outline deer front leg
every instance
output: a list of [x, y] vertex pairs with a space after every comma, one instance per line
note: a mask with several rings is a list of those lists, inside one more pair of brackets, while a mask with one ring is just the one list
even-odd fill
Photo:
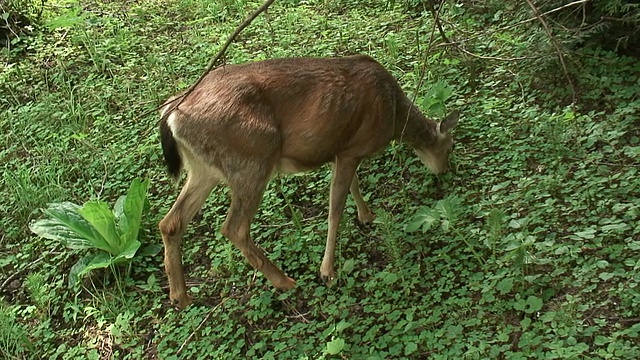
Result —
[[350, 192], [352, 195], [356, 204], [358, 215], [358, 219], [362, 224], [366, 224], [370, 223], [374, 220], [375, 216], [370, 210], [367, 205], [362, 196], [359, 189], [359, 182], [358, 177], [356, 172], [353, 177], [350, 188]]
[[[334, 264], [336, 241], [339, 225], [348, 192], [353, 183], [355, 173], [359, 162], [353, 159], [344, 159], [336, 157], [333, 167], [332, 182], [331, 180], [328, 222], [328, 230], [326, 246], [324, 255], [320, 270], [321, 277], [325, 283], [330, 284], [335, 277]], [[363, 200], [360, 195], [359, 200]]]
[[201, 208], [212, 189], [219, 181], [215, 179], [208, 179], [189, 174], [185, 184], [172, 208], [159, 224], [164, 246], [164, 253], [165, 271], [167, 275], [169, 284], [170, 300], [180, 308], [188, 306], [192, 301], [191, 297], [187, 294], [184, 274], [182, 264], [182, 255], [181, 248], [182, 238], [188, 224], [195, 215]]

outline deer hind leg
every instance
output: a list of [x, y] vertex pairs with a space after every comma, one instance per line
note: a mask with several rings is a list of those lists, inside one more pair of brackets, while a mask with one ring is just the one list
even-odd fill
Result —
[[261, 201], [264, 190], [268, 181], [268, 174], [257, 178], [254, 173], [248, 176], [236, 177], [238, 180], [233, 183], [229, 183], [232, 198], [230, 207], [225, 221], [221, 230], [222, 234], [230, 240], [243, 254], [251, 266], [262, 273], [275, 287], [281, 290], [290, 290], [295, 286], [296, 282], [292, 279], [286, 276], [283, 271], [267, 258], [262, 250], [258, 248], [252, 240], [249, 232], [251, 223]]
[[354, 199], [356, 204], [358, 216], [359, 221], [364, 224], [370, 223], [374, 220], [375, 216], [369, 209], [360, 192], [359, 186], [359, 182], [358, 178], [357, 173], [355, 173], [352, 180], [350, 188], [350, 192]]
[[160, 229], [164, 245], [164, 255], [165, 269], [168, 279], [170, 291], [170, 300], [175, 303], [178, 307], [183, 308], [187, 306], [191, 303], [191, 299], [187, 294], [184, 274], [182, 264], [182, 257], [181, 248], [182, 238], [188, 224], [201, 208], [214, 186], [220, 182], [218, 179], [206, 176], [193, 171], [188, 174], [186, 182], [171, 209], [159, 224]]
[[[328, 230], [326, 246], [324, 255], [320, 270], [321, 278], [329, 285], [335, 276], [334, 267], [334, 261], [337, 233], [347, 194], [353, 185], [356, 170], [359, 162], [353, 159], [346, 159], [336, 158], [333, 167], [333, 171], [330, 192], [330, 200], [328, 222]], [[358, 191], [358, 201], [364, 202]]]

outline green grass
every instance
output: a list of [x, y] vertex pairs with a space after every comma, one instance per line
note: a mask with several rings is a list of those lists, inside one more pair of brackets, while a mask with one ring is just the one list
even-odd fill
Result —
[[180, 312], [170, 307], [161, 255], [135, 259], [129, 276], [96, 271], [78, 288], [68, 288], [69, 269], [85, 253], [73, 252], [29, 232], [28, 224], [41, 217], [47, 203], [65, 201], [80, 203], [96, 198], [113, 204], [135, 178], [150, 178], [150, 215], [144, 220], [139, 239], [144, 245], [161, 243], [157, 225], [178, 195], [164, 171], [154, 109], [163, 100], [191, 84], [233, 30], [260, 3], [243, 0], [146, 2], [94, 2], [50, 1], [42, 17], [43, 25], [0, 53], [4, 66], [0, 76], [0, 161], [0, 357], [11, 359], [63, 359], [334, 358], [357, 359], [398, 358], [468, 359], [583, 358], [626, 359], [639, 358], [640, 306], [640, 132], [639, 61], [594, 47], [575, 48], [568, 57], [579, 100], [573, 107], [563, 71], [543, 30], [533, 24], [505, 29], [505, 25], [527, 18], [530, 14], [507, 6], [503, 17], [494, 16], [493, 1], [484, 7], [446, 5], [443, 16], [449, 37], [467, 40], [465, 49], [486, 57], [537, 57], [533, 59], [505, 61], [469, 56], [444, 46], [428, 46], [433, 26], [430, 15], [398, 1], [366, 4], [356, 1], [277, 1], [240, 36], [227, 55], [230, 63], [285, 56], [336, 56], [366, 52], [386, 66], [421, 107], [429, 102], [430, 89], [443, 84], [455, 90], [447, 107], [462, 111], [451, 173], [435, 178], [406, 147], [396, 145], [360, 166], [361, 188], [378, 219], [370, 226], [358, 225], [353, 200], [348, 199], [336, 259], [338, 280], [328, 288], [317, 278], [326, 236], [329, 170], [325, 168], [304, 176], [280, 177], [270, 183], [252, 228], [253, 239], [299, 284], [293, 292], [278, 294], [219, 232], [228, 204], [227, 189], [217, 188], [185, 234], [184, 263], [195, 304]]

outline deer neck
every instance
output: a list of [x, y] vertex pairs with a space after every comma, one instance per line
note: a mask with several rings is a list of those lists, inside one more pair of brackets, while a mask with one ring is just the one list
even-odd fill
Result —
[[398, 106], [396, 118], [396, 130], [395, 139], [407, 144], [415, 148], [419, 148], [420, 144], [431, 143], [437, 140], [437, 122], [434, 121], [425, 117], [416, 106], [409, 101], [408, 101], [403, 104], [403, 106]]

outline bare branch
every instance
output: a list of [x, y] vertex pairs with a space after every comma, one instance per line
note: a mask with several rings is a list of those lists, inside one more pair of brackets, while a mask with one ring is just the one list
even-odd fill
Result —
[[510, 57], [488, 56], [484, 55], [480, 55], [467, 50], [460, 45], [454, 42], [443, 43], [437, 46], [454, 46], [457, 50], [470, 56], [482, 59], [502, 61], [516, 61], [530, 59], [537, 59], [542, 56], [532, 56]]
[[171, 104], [169, 110], [164, 112], [161, 121], [165, 118], [170, 115], [170, 113], [180, 105], [183, 101], [200, 83], [209, 72], [216, 68], [216, 64], [222, 59], [230, 45], [241, 32], [254, 20], [262, 13], [266, 11], [271, 4], [275, 2], [275, 0], [267, 0], [238, 26], [235, 30], [229, 37], [218, 53], [210, 61], [205, 70], [192, 86], [191, 86], [179, 96], [155, 108], [153, 111], [156, 111], [162, 107]]
[[538, 8], [529, 0], [525, 0], [534, 13], [537, 19], [539, 20], [543, 27], [552, 44], [556, 50], [557, 54], [563, 68], [564, 74], [571, 87], [572, 95], [572, 105], [576, 103], [576, 89], [567, 67], [563, 52], [560, 45], [557, 40], [554, 36], [546, 21], [542, 16]]
[[206, 323], [213, 313], [223, 305], [229, 298], [226, 298], [222, 300], [222, 301], [209, 311], [205, 317], [196, 328], [184, 341], [179, 348], [176, 353], [176, 356], [179, 356], [182, 352], [184, 348], [191, 340], [200, 330], [205, 323]]
[[[525, 20], [520, 21], [516, 23], [495, 29], [489, 29], [486, 31], [475, 34], [477, 35], [470, 36], [464, 39], [466, 41], [478, 38], [484, 35], [491, 34], [502, 31], [507, 30], [539, 19], [535, 16]], [[540, 14], [541, 17], [548, 15], [569, 7], [586, 3], [592, 0], [578, 0], [580, 1], [575, 1], [545, 12]], [[456, 27], [456, 23], [447, 22], [446, 19], [439, 19], [442, 21], [451, 26]], [[446, 40], [444, 41], [448, 43], [450, 41]]]

